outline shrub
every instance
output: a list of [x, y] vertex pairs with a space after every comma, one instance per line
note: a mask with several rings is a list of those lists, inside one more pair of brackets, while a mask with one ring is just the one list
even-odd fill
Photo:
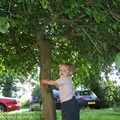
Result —
[[22, 100], [21, 103], [21, 108], [28, 108], [30, 104], [30, 101], [28, 100]]

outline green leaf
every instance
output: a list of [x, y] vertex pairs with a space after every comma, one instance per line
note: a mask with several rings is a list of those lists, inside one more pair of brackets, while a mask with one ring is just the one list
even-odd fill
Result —
[[2, 0], [0, 0], [0, 7], [4, 7], [3, 6], [4, 1]]
[[9, 31], [8, 30], [10, 26], [10, 25], [7, 18], [5, 17], [0, 17], [0, 31], [1, 33], [5, 33]]
[[[19, 3], [24, 2], [29, 2], [30, 0], [17, 0], [15, 1]], [[35, 0], [31, 0], [31, 3], [32, 2], [36, 1]]]
[[119, 52], [116, 56], [115, 61], [117, 69], [120, 70], [120, 54]]
[[43, 8], [47, 8], [48, 6], [49, 1], [47, 0], [40, 0], [40, 2]]
[[16, 0], [16, 2], [24, 2], [24, 0]]

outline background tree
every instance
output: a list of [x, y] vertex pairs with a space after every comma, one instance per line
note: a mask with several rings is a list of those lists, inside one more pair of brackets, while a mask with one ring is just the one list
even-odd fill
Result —
[[14, 87], [15, 82], [13, 76], [9, 75], [5, 75], [7, 76], [2, 76], [0, 77], [0, 81], [1, 85], [0, 83], [1, 89], [3, 96], [8, 97], [12, 97], [12, 92], [14, 88], [15, 91], [15, 85]]

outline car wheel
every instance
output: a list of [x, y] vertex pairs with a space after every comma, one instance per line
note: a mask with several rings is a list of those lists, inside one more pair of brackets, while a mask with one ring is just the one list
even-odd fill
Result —
[[7, 112], [7, 108], [2, 104], [0, 104], [0, 112]]

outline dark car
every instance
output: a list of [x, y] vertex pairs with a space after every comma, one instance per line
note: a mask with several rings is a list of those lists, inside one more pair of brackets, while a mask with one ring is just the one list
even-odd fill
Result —
[[86, 90], [80, 91], [82, 90], [77, 90], [75, 93], [76, 98], [79, 103], [80, 107], [84, 107], [87, 106], [96, 108], [99, 107], [100, 101], [98, 97], [97, 97], [95, 93], [90, 90]]
[[20, 101], [18, 101], [18, 100], [14, 98], [4, 97], [0, 97], [0, 112], [6, 112], [15, 110], [19, 110], [20, 108]]
[[[76, 90], [75, 93], [75, 97], [77, 101], [79, 104], [80, 108], [88, 106], [90, 107], [94, 107], [94, 108], [99, 106], [100, 101], [98, 97], [97, 97], [95, 93], [90, 90], [86, 90], [80, 91], [82, 90]], [[55, 101], [56, 105], [59, 105], [59, 109], [60, 107], [60, 103], [59, 92], [58, 88], [57, 90], [55, 89], [53, 89], [53, 94]]]
[[[40, 93], [36, 92], [38, 93], [32, 96], [32, 100], [30, 102], [30, 111], [39, 111], [43, 109], [42, 100], [41, 99], [41, 95], [36, 95]], [[52, 92], [53, 97], [54, 101], [55, 105], [56, 103], [56, 108], [59, 109], [61, 108], [60, 102], [59, 91], [58, 89], [53, 89]]]
[[61, 108], [60, 100], [59, 91], [58, 89], [53, 89], [52, 92], [55, 105], [56, 103], [56, 108], [59, 109]]

